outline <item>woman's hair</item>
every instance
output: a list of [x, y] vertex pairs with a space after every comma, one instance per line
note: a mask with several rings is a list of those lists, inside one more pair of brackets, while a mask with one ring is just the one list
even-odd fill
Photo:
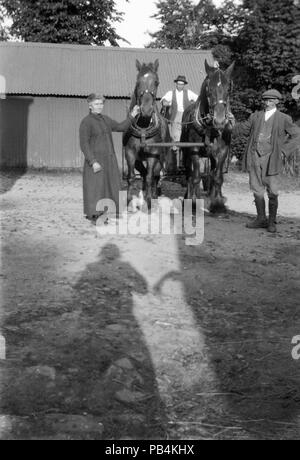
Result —
[[105, 97], [101, 94], [91, 93], [87, 98], [87, 102], [90, 103], [96, 100], [102, 100], [103, 102], [105, 101]]

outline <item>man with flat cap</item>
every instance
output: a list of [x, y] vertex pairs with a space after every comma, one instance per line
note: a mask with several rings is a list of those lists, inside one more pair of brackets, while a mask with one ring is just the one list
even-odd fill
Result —
[[[167, 117], [170, 121], [170, 134], [173, 142], [179, 142], [181, 135], [182, 127], [181, 123], [184, 110], [193, 102], [197, 101], [198, 95], [191, 90], [184, 88], [188, 83], [184, 75], [179, 75], [174, 81], [176, 85], [173, 91], [169, 91], [162, 97], [161, 102], [162, 106], [167, 109]], [[176, 145], [173, 149], [176, 154], [177, 151]]]
[[[279, 177], [282, 167], [282, 153], [288, 158], [297, 148], [300, 144], [300, 128], [294, 124], [289, 116], [279, 111], [277, 107], [282, 97], [279, 91], [275, 89], [269, 89], [262, 94], [264, 110], [255, 112], [244, 122], [236, 124], [233, 130], [233, 135], [242, 135], [249, 136], [248, 142], [243, 160], [243, 169], [249, 173], [250, 183], [250, 188], [254, 194], [257, 216], [255, 220], [247, 224], [247, 227], [254, 229], [265, 228], [272, 233], [276, 233], [276, 220], [278, 205], [279, 183]], [[264, 195], [266, 189], [269, 201], [269, 218], [266, 217], [266, 209]]]
[[90, 114], [81, 121], [79, 132], [81, 150], [85, 158], [83, 174], [83, 189], [84, 211], [85, 217], [95, 223], [100, 214], [97, 211], [97, 203], [102, 199], [109, 199], [114, 200], [118, 214], [119, 191], [121, 190], [121, 183], [119, 170], [116, 156], [113, 144], [112, 131], [122, 132], [127, 130], [139, 111], [139, 107], [135, 106], [126, 120], [120, 123], [105, 115], [102, 115], [105, 99], [101, 94], [91, 93], [87, 99]]

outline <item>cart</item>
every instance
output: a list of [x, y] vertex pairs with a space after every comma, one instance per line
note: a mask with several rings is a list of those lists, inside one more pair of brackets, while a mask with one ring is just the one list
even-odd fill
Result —
[[[176, 182], [184, 186], [186, 185], [186, 170], [183, 164], [181, 163], [174, 172], [163, 172], [161, 179], [161, 182], [164, 181]], [[211, 162], [209, 157], [201, 157], [200, 171], [200, 175], [202, 182], [204, 191], [207, 192], [210, 186], [210, 182]], [[176, 147], [180, 148], [185, 147], [191, 147], [195, 146], [199, 147], [203, 147], [205, 144], [202, 142], [191, 143], [187, 142], [160, 142], [158, 143], [145, 143], [140, 145], [143, 147], [157, 147], [161, 148]], [[125, 148], [123, 145], [122, 158], [122, 174], [123, 180], [127, 180], [127, 166], [125, 156]], [[136, 177], [139, 177], [138, 173]]]

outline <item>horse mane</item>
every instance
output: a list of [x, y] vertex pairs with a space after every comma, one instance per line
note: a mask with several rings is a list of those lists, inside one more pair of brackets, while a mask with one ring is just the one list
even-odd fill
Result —
[[209, 105], [206, 91], [207, 87], [207, 83], [209, 79], [207, 75], [201, 86], [200, 94], [198, 98], [198, 100], [200, 103], [200, 110], [201, 114], [206, 115], [209, 111]]

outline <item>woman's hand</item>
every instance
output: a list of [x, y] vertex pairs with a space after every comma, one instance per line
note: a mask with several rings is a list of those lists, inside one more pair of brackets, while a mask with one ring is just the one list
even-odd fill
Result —
[[101, 163], [95, 162], [94, 162], [92, 166], [94, 174], [95, 173], [96, 173], [102, 170], [102, 168], [100, 164]]
[[130, 114], [131, 117], [134, 118], [140, 113], [140, 109], [138, 105], [135, 105], [132, 110]]
[[166, 101], [168, 100], [162, 99], [161, 103], [163, 107], [170, 107], [172, 104], [172, 102], [170, 102]]

